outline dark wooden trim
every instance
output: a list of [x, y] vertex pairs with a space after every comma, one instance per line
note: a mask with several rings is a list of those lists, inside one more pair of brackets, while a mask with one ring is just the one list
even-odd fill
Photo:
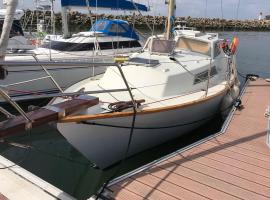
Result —
[[[47, 123], [59, 120], [59, 112], [63, 112], [64, 111], [66, 115], [72, 114], [73, 113], [87, 108], [98, 104], [99, 103], [99, 99], [95, 97], [92, 98], [88, 100], [84, 99], [76, 99], [68, 100], [54, 105], [52, 105], [60, 111], [56, 111], [44, 108], [41, 108], [27, 113], [27, 115], [32, 121], [32, 127], [36, 127]], [[21, 116], [16, 116], [15, 118], [9, 119], [0, 123], [0, 137], [4, 137], [9, 136], [25, 131], [26, 124], [26, 120]]]

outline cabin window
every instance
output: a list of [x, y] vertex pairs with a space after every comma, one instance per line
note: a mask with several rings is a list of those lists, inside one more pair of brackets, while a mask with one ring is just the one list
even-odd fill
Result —
[[217, 41], [214, 45], [214, 58], [218, 56], [218, 54], [219, 56], [221, 52], [220, 49], [220, 43], [218, 42]]
[[129, 26], [130, 28], [129, 24], [123, 23], [125, 24], [120, 24], [127, 30], [129, 30]]
[[153, 39], [152, 44], [152, 46], [150, 42], [148, 45], [151, 45], [151, 51], [154, 53], [158, 53], [169, 54], [173, 52], [175, 45], [175, 41], [169, 40]]
[[110, 30], [110, 32], [117, 33], [125, 33], [126, 32], [120, 25], [116, 24], [112, 24]]
[[[210, 70], [206, 70], [202, 72], [195, 75], [194, 82], [194, 84], [197, 84], [204, 81], [208, 79], [208, 71]], [[217, 71], [216, 66], [213, 66], [210, 71], [210, 78], [216, 75], [217, 73]]]
[[210, 44], [206, 42], [205, 42], [190, 38], [180, 37], [177, 42], [176, 47], [178, 49], [180, 49], [194, 52], [203, 54], [209, 56], [211, 55], [210, 46]]
[[91, 30], [92, 31], [101, 31], [105, 30], [106, 26], [108, 25], [108, 21], [100, 21], [95, 24], [93, 26]]

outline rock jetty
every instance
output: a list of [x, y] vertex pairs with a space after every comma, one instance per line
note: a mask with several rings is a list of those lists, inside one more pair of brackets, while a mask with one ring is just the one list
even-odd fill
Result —
[[[181, 17], [176, 17], [175, 21], [186, 21], [187, 26], [195, 27], [199, 30], [214, 30], [237, 31], [270, 31], [270, 20], [228, 20], [216, 18], [203, 18]], [[68, 18], [71, 31], [76, 31], [85, 30], [89, 29], [91, 22], [89, 15], [75, 11], [69, 13]], [[22, 19], [24, 23], [26, 30], [35, 30], [36, 28], [37, 19], [44, 19], [46, 24], [50, 24], [50, 12], [42, 12], [36, 11], [34, 13], [28, 10]], [[135, 26], [141, 28], [146, 26], [146, 22], [153, 26], [155, 23], [155, 27], [160, 29], [164, 29], [166, 22], [167, 18], [164, 16], [152, 16], [148, 15], [144, 16], [136, 15], [135, 18]], [[119, 19], [126, 20], [131, 23], [133, 23], [133, 15], [122, 15], [118, 16], [106, 14], [101, 15], [97, 15], [93, 14], [92, 16], [93, 20], [98, 19], [104, 18], [109, 19]], [[61, 30], [62, 19], [60, 13], [55, 13], [55, 22], [57, 30]], [[28, 21], [28, 23], [24, 22]]]

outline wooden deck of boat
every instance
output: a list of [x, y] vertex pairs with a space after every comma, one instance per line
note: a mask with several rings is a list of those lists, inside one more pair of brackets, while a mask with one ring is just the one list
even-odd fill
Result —
[[111, 195], [114, 199], [121, 200], [154, 199], [152, 200], [162, 199], [171, 200], [182, 199], [186, 200], [191, 199], [226, 199], [230, 200], [237, 199], [250, 199], [263, 200], [270, 199], [270, 149], [266, 142], [267, 134], [267, 124], [268, 120], [264, 115], [266, 109], [270, 104], [270, 83], [260, 79], [249, 83], [243, 95], [242, 101], [244, 108], [233, 113], [232, 118], [224, 134], [218, 135], [187, 151], [179, 152], [173, 156], [153, 165], [146, 169], [110, 186]]

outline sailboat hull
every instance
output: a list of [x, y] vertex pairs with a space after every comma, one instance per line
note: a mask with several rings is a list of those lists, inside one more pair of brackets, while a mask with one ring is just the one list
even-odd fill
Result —
[[[191, 131], [205, 123], [216, 116], [220, 111], [220, 105], [225, 93], [220, 93], [219, 95], [205, 101], [177, 109], [147, 114], [136, 115], [135, 126], [129, 151], [128, 156], [130, 156], [142, 151], [178, 137]], [[121, 160], [125, 154], [128, 144], [133, 116], [126, 117], [112, 118], [92, 121], [88, 121], [84, 123], [60, 123], [56, 126], [63, 136], [79, 151], [87, 158], [101, 168], [105, 168]]]
[[[15, 67], [8, 67], [8, 74], [3, 81], [1, 79], [1, 85], [7, 85], [16, 83], [21, 82], [26, 82], [22, 84], [12, 85], [5, 87], [10, 96], [14, 98], [19, 97], [22, 99], [24, 98], [28, 98], [32, 95], [43, 94], [47, 94], [58, 93], [59, 91], [50, 78], [39, 79], [48, 75], [46, 73], [40, 66], [17, 66]], [[46, 68], [50, 74], [58, 84], [63, 90], [72, 85], [82, 80], [104, 72], [106, 70], [106, 66], [98, 67], [99, 68], [94, 68], [89, 65], [89, 67], [81, 66], [51, 66]], [[0, 96], [0, 102], [4, 102], [4, 101]], [[35, 79], [35, 81], [30, 81]]]

